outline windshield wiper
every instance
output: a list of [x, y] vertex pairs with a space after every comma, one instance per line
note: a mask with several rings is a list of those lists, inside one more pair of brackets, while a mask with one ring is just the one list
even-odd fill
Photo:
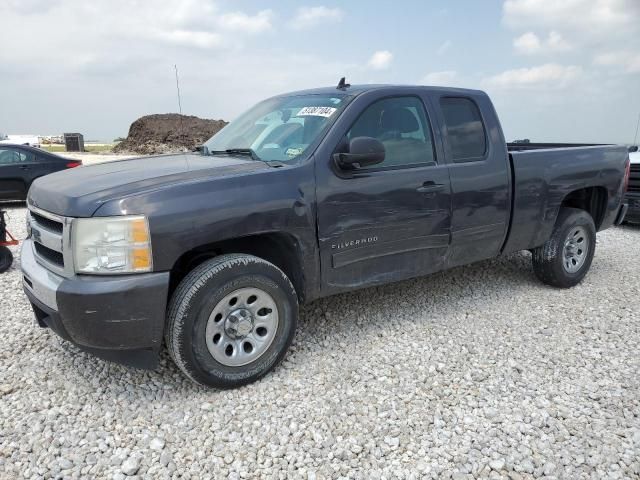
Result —
[[209, 151], [209, 154], [213, 155], [218, 154], [233, 154], [249, 156], [254, 160], [259, 161], [263, 161], [256, 153], [253, 149], [249, 148], [231, 148], [223, 151]]

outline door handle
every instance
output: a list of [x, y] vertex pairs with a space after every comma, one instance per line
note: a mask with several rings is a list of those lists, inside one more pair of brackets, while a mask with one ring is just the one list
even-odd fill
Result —
[[19, 166], [19, 169], [24, 170], [30, 169], [29, 168], [29, 166], [27, 165], [23, 165]]
[[425, 181], [422, 186], [418, 187], [416, 190], [421, 193], [434, 193], [439, 192], [444, 190], [445, 186], [444, 184], [436, 184], [435, 182], [429, 181]]

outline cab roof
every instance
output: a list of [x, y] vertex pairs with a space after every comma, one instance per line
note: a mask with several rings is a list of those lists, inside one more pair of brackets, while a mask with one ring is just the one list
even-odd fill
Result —
[[354, 85], [341, 89], [334, 87], [324, 87], [284, 93], [277, 96], [306, 95], [324, 95], [347, 94], [358, 95], [365, 92], [372, 91], [387, 91], [391, 94], [409, 93], [426, 90], [436, 92], [458, 94], [484, 94], [484, 92], [477, 90], [449, 87], [433, 86], [411, 85], [375, 84], [363, 84], [359, 85]]

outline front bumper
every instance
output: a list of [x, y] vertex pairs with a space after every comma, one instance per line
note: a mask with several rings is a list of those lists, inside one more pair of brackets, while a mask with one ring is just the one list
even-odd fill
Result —
[[162, 341], [169, 282], [169, 272], [115, 276], [76, 276], [66, 278], [49, 271], [38, 263], [33, 253], [32, 241], [28, 239], [23, 242], [21, 257], [24, 290], [32, 305], [38, 324], [43, 327], [48, 327], [64, 339], [101, 358], [141, 368], [155, 368]]
[[640, 193], [627, 193], [624, 201], [628, 204], [628, 210], [625, 219], [626, 222], [635, 223], [640, 223]]

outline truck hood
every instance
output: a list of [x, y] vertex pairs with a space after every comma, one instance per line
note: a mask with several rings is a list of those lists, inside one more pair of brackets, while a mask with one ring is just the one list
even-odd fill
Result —
[[58, 215], [76, 217], [89, 217], [103, 204], [109, 201], [191, 181], [203, 181], [224, 176], [230, 176], [271, 168], [267, 164], [243, 157], [223, 156], [205, 156], [190, 153], [144, 157], [110, 162], [66, 170], [42, 177], [33, 182], [28, 194], [28, 201], [30, 205]]
[[631, 164], [640, 164], [640, 152], [633, 152], [629, 154], [629, 156]]

